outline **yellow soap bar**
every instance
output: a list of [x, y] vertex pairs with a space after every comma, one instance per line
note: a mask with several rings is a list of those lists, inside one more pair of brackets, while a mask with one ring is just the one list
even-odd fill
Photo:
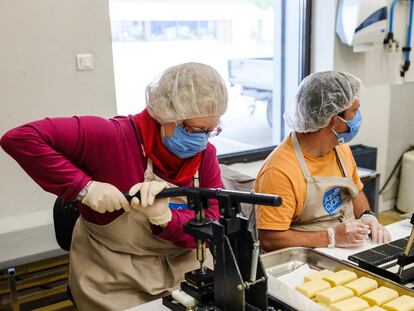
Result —
[[329, 305], [338, 301], [346, 299], [354, 296], [353, 291], [350, 289], [343, 286], [337, 286], [317, 293], [316, 296], [317, 301]]
[[346, 287], [350, 289], [354, 292], [354, 295], [359, 296], [364, 294], [377, 288], [378, 288], [378, 282], [374, 280], [366, 277], [362, 277], [355, 280], [353, 281], [344, 285]]
[[369, 305], [366, 301], [358, 297], [353, 297], [335, 303], [331, 305], [329, 310], [332, 311], [359, 311], [367, 309]]
[[375, 305], [380, 306], [398, 297], [398, 293], [397, 291], [384, 286], [382, 286], [361, 296], [361, 298], [367, 301], [371, 306]]
[[345, 284], [354, 280], [357, 279], [357, 275], [353, 272], [346, 270], [341, 270], [332, 275], [323, 277], [323, 281], [324, 280], [330, 283], [332, 287]]
[[372, 307], [371, 307], [363, 311], [386, 311], [386, 310], [378, 306], [374, 306]]
[[327, 310], [329, 310], [329, 305], [319, 302], [317, 304], [323, 308]]
[[304, 277], [305, 282], [317, 279], [321, 279], [326, 276], [329, 276], [334, 274], [336, 273], [330, 270], [325, 269], [323, 270], [312, 273]]
[[309, 298], [312, 298], [320, 291], [330, 288], [330, 284], [327, 282], [320, 279], [316, 280], [315, 280], [303, 283], [302, 284], [295, 287], [295, 289], [304, 295]]
[[414, 311], [414, 298], [406, 295], [404, 295], [387, 303], [382, 306], [385, 310], [392, 311]]

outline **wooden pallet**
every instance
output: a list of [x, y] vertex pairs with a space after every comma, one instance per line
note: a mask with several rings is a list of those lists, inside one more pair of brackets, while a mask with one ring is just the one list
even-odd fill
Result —
[[0, 271], [0, 310], [11, 310], [15, 311], [34, 310], [40, 310], [44, 311], [51, 310], [74, 310], [73, 306], [67, 298], [66, 292], [67, 290], [68, 265], [69, 261], [68, 255], [66, 255], [37, 262], [9, 268]]

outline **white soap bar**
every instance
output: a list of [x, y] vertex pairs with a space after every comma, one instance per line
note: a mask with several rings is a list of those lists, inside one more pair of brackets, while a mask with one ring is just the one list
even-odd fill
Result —
[[345, 284], [354, 280], [357, 279], [357, 275], [353, 272], [346, 270], [341, 270], [332, 275], [323, 277], [323, 281], [324, 280], [330, 283], [332, 287]]
[[387, 303], [382, 306], [385, 310], [392, 311], [414, 311], [414, 298], [406, 295], [403, 295], [398, 298], [391, 301]]
[[322, 279], [323, 277], [335, 274], [336, 273], [330, 270], [325, 269], [323, 270], [312, 273], [304, 277], [305, 282], [317, 279]]
[[295, 287], [295, 289], [304, 295], [309, 298], [312, 298], [320, 291], [330, 288], [330, 284], [327, 282], [320, 279], [316, 279], [318, 280], [315, 280], [303, 283], [302, 284]]
[[179, 289], [172, 291], [171, 296], [172, 294], [172, 298], [179, 302], [179, 303], [187, 308], [191, 308], [198, 304], [198, 301], [183, 291]]
[[329, 310], [332, 311], [361, 311], [366, 309], [370, 306], [369, 305], [366, 301], [358, 297], [353, 297], [335, 303], [331, 305]]
[[398, 297], [398, 293], [397, 291], [384, 286], [382, 286], [361, 296], [361, 298], [365, 300], [372, 306], [376, 305], [380, 306]]
[[345, 284], [345, 288], [346, 287], [350, 289], [354, 292], [354, 295], [359, 296], [378, 288], [378, 282], [370, 278], [364, 277], [362, 277], [349, 283]]
[[338, 301], [346, 299], [354, 296], [353, 291], [343, 286], [338, 286], [320, 292], [316, 294], [316, 297], [317, 301], [329, 305]]

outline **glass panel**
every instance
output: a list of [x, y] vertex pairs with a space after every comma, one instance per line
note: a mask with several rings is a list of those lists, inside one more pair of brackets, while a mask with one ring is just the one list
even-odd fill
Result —
[[167, 0], [147, 1], [138, 0], [132, 1], [111, 0], [110, 5], [113, 45], [113, 53], [118, 113], [124, 115], [137, 113], [145, 108], [145, 88], [161, 71], [170, 66], [189, 61], [201, 62], [212, 66], [219, 71], [227, 83], [229, 94], [229, 107], [227, 112], [222, 118], [222, 133], [210, 141], [216, 145], [219, 154], [223, 154], [250, 150], [274, 145], [280, 141], [281, 131], [280, 91], [274, 92], [281, 79], [274, 76], [279, 72], [280, 64], [275, 64], [273, 60], [276, 54], [281, 63], [280, 53], [275, 53], [281, 46], [280, 36], [276, 40], [275, 24], [279, 25], [281, 21], [275, 21], [280, 15], [276, 14], [276, 6], [280, 7], [280, 1], [264, 0], [225, 0], [171, 1]]

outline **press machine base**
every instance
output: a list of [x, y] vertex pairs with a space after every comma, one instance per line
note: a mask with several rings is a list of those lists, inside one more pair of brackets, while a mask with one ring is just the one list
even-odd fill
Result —
[[[278, 206], [282, 203], [279, 196], [213, 189], [181, 188], [181, 195], [185, 195], [190, 209], [195, 211], [196, 217], [185, 224], [184, 231], [195, 238], [197, 258], [200, 262], [200, 269], [185, 273], [185, 281], [181, 283], [181, 290], [199, 302], [191, 310], [253, 311], [277, 310], [279, 305], [275, 299], [269, 299], [267, 292], [267, 277], [259, 255], [260, 250], [259, 243], [253, 232], [248, 230], [248, 220], [238, 215], [241, 209], [240, 202], [263, 205]], [[217, 199], [221, 215], [219, 221], [212, 221], [204, 216], [204, 210], [209, 208], [209, 199]], [[207, 242], [214, 259], [214, 272], [203, 267], [204, 246]], [[190, 310], [175, 301], [172, 296], [168, 296], [163, 299], [163, 304], [173, 310]], [[294, 310], [285, 305], [283, 310]], [[180, 191], [179, 187], [176, 191]]]
[[[191, 310], [249, 311], [283, 310], [292, 311], [297, 310], [271, 296], [267, 295], [267, 276], [259, 256], [257, 260], [257, 269], [255, 281], [250, 281], [251, 261], [254, 250], [254, 242], [252, 234], [248, 229], [248, 220], [240, 217], [235, 217], [231, 224], [223, 219], [217, 222], [213, 222], [210, 227], [196, 228], [189, 223], [185, 228], [185, 232], [204, 238], [208, 238], [214, 250], [215, 266], [213, 271], [209, 269], [203, 273], [198, 269], [185, 274], [185, 280], [181, 284], [181, 289], [200, 303]], [[163, 298], [163, 304], [174, 311], [190, 310], [179, 304], [171, 295]], [[225, 234], [228, 227], [238, 228], [229, 235]]]

